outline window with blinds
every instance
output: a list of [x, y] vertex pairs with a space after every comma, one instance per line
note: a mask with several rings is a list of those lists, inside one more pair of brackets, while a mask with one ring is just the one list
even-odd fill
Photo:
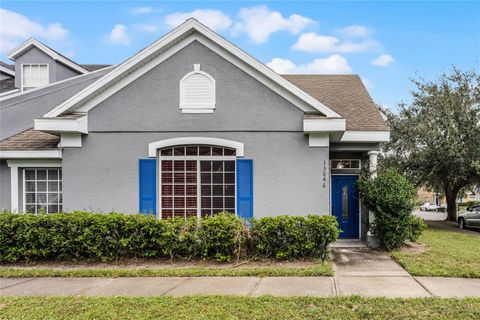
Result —
[[187, 218], [192, 216], [201, 217], [215, 214], [223, 211], [235, 212], [236, 153], [234, 149], [214, 146], [196, 145], [188, 145], [165, 148], [160, 150], [160, 208], [162, 218], [177, 217]]
[[27, 90], [42, 86], [49, 84], [48, 64], [22, 64], [22, 89]]

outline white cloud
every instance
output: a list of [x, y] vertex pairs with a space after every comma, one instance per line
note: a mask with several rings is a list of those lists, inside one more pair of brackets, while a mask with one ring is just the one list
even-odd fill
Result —
[[230, 27], [232, 23], [231, 19], [220, 10], [202, 9], [197, 9], [190, 12], [178, 12], [170, 14], [165, 17], [165, 23], [171, 27], [175, 27], [179, 25], [189, 18], [194, 18], [207, 26], [213, 30], [218, 31], [224, 30]]
[[276, 11], [270, 11], [266, 5], [249, 8], [242, 8], [239, 13], [240, 21], [236, 23], [233, 31], [234, 34], [245, 33], [257, 43], [263, 43], [268, 40], [269, 36], [273, 33], [281, 31], [286, 31], [292, 34], [297, 34], [315, 21], [297, 14], [293, 14], [288, 17], [283, 17], [281, 13]]
[[318, 58], [309, 63], [297, 65], [290, 60], [286, 59], [279, 58], [275, 58], [266, 64], [268, 66], [277, 72], [281, 74], [290, 74], [294, 73], [305, 74], [336, 74], [349, 73], [353, 70], [351, 66], [349, 66], [348, 62], [342, 55], [334, 54], [326, 58]]
[[157, 26], [149, 24], [137, 24], [133, 25], [133, 28], [138, 31], [148, 33], [152, 33], [157, 31], [158, 30]]
[[387, 66], [394, 61], [394, 59], [391, 55], [387, 54], [382, 54], [376, 59], [372, 61], [371, 62], [372, 65], [385, 67], [386, 66]]
[[287, 59], [278, 58], [274, 58], [270, 61], [266, 65], [278, 73], [283, 74], [287, 73], [295, 69], [296, 65], [291, 61]]
[[364, 26], [360, 25], [352, 25], [339, 29], [338, 32], [339, 33], [345, 37], [364, 37], [372, 33], [372, 30]]
[[63, 40], [67, 38], [69, 34], [69, 31], [63, 27], [61, 23], [56, 22], [45, 26], [37, 22], [31, 20], [25, 16], [12, 11], [0, 8], [0, 50], [3, 54], [7, 52], [23, 41], [30, 37], [37, 37], [52, 41]]
[[113, 28], [110, 33], [108, 39], [108, 41], [114, 44], [127, 45], [131, 44], [130, 43], [130, 38], [128, 34], [128, 28], [124, 25], [120, 24], [116, 24]]
[[129, 10], [129, 13], [132, 15], [136, 15], [152, 13], [154, 9], [148, 6], [143, 6], [141, 7], [134, 7]]
[[379, 46], [377, 42], [373, 40], [369, 40], [356, 43], [348, 41], [343, 42], [339, 39], [335, 37], [331, 36], [320, 35], [314, 32], [302, 34], [297, 41], [291, 48], [301, 51], [313, 53], [316, 52], [354, 52], [367, 51], [375, 48]]

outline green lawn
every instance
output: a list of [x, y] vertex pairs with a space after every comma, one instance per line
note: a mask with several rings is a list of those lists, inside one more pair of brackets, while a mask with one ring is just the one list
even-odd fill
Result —
[[391, 252], [392, 257], [398, 262], [411, 274], [415, 276], [461, 277], [468, 278], [480, 278], [480, 234], [469, 234], [429, 227], [421, 237], [418, 242], [425, 244], [427, 250], [422, 253], [408, 253], [400, 251]]
[[82, 268], [57, 269], [51, 268], [12, 268], [4, 267], [0, 268], [0, 277], [187, 277], [210, 276], [255, 276], [259, 277], [274, 276], [333, 276], [333, 270], [331, 261], [320, 262], [304, 267], [277, 267], [273, 266], [243, 267], [234, 268], [230, 267], [191, 267], [144, 269]]
[[110, 319], [251, 319], [344, 319], [471, 319], [480, 319], [480, 299], [442, 299], [438, 298], [412, 299], [362, 298], [356, 296], [341, 298], [276, 298], [267, 296], [258, 298], [245, 297], [219, 296], [175, 297], [151, 297], [147, 298], [131, 297], [0, 297], [0, 319]]

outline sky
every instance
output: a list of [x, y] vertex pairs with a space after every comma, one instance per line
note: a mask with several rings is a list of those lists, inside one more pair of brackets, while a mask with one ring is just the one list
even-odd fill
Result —
[[435, 79], [454, 65], [462, 69], [480, 69], [480, 1], [353, 1], [293, 1], [212, 1], [174, 1], [9, 1], [1, 0], [0, 5], [0, 60], [12, 63], [7, 57], [8, 51], [32, 36], [79, 63], [118, 64], [154, 41], [189, 17], [194, 17], [219, 33], [245, 51], [280, 73], [359, 74], [375, 102], [395, 111], [397, 103], [411, 101], [410, 92], [413, 88], [411, 78]]

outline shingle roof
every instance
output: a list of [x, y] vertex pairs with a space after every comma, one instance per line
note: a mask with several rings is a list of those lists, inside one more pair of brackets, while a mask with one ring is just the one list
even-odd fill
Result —
[[321, 102], [346, 119], [347, 130], [364, 131], [380, 131], [389, 130], [378, 109], [371, 98], [358, 75], [282, 75], [289, 81], [313, 97]]
[[38, 150], [57, 149], [57, 146], [60, 140], [61, 139], [57, 136], [32, 129], [27, 130], [0, 141], [0, 150]]
[[80, 64], [81, 66], [91, 72], [97, 70], [107, 67], [111, 66], [111, 64]]
[[0, 93], [6, 92], [9, 91], [16, 89], [15, 84], [15, 78], [8, 78], [10, 79], [5, 79], [0, 81]]

